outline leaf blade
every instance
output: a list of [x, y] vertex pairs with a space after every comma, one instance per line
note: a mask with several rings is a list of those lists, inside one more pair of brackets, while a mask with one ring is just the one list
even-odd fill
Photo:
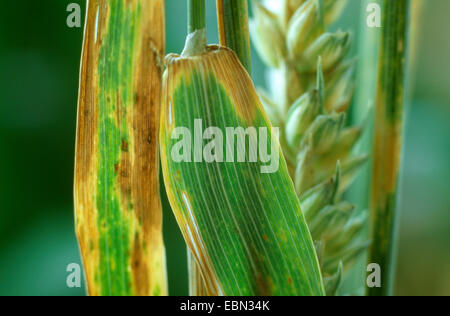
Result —
[[83, 51], [78, 114], [75, 177], [75, 201], [76, 229], [84, 264], [90, 295], [164, 295], [167, 291], [165, 272], [164, 248], [161, 229], [161, 205], [159, 196], [158, 145], [157, 138], [161, 75], [158, 60], [164, 52], [164, 42], [163, 19], [164, 5], [162, 1], [147, 1], [135, 0], [124, 2], [115, 0], [111, 1], [95, 0], [89, 2]]
[[[227, 128], [270, 127], [250, 78], [234, 53], [225, 48], [209, 47], [208, 53], [196, 56], [184, 57], [171, 56], [164, 80], [164, 96], [161, 117], [161, 144], [162, 166], [168, 197], [182, 232], [201, 270], [209, 295], [323, 295], [324, 291], [314, 247], [290, 179], [284, 159], [280, 154], [276, 157], [280, 165], [280, 170], [272, 174], [261, 174], [261, 163], [177, 163], [172, 160], [172, 150], [177, 141], [171, 138], [176, 127], [185, 127], [190, 131], [195, 131], [195, 119], [202, 119], [205, 127], [214, 126], [223, 131]], [[269, 138], [279, 146], [275, 136], [269, 133]]]

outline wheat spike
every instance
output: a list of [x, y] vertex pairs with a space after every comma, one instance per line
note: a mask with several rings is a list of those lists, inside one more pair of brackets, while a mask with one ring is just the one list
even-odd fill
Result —
[[366, 160], [366, 156], [356, 156], [351, 152], [362, 131], [362, 127], [346, 127], [346, 119], [348, 108], [354, 91], [354, 61], [346, 59], [350, 43], [349, 33], [339, 31], [333, 33], [328, 31], [328, 26], [335, 22], [347, 4], [347, 0], [283, 0], [273, 1], [253, 2], [254, 17], [250, 25], [252, 39], [263, 61], [269, 66], [270, 92], [260, 91], [261, 100], [272, 123], [281, 129], [280, 140], [298, 196], [316, 246], [328, 295], [335, 295], [345, 272], [350, 268], [357, 258], [367, 247], [367, 243], [359, 240], [358, 236], [366, 221], [366, 214], [355, 213], [355, 207], [342, 199], [342, 195]]

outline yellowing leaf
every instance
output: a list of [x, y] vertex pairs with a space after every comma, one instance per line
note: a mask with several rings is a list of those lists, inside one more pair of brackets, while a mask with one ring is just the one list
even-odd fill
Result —
[[93, 0], [88, 2], [88, 8], [82, 60], [79, 101], [76, 154], [75, 189], [76, 228], [86, 274], [89, 294], [94, 295], [163, 295], [167, 294], [164, 248], [161, 229], [161, 207], [159, 195], [158, 143], [159, 113], [161, 86], [161, 72], [159, 61], [164, 52], [164, 0], [145, 1], [141, 0]]

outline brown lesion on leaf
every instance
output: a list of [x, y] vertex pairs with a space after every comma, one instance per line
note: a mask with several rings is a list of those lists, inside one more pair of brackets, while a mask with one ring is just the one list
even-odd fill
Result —
[[248, 263], [251, 269], [253, 275], [252, 280], [252, 286], [255, 288], [251, 291], [259, 296], [268, 296], [272, 295], [273, 291], [273, 283], [269, 274], [266, 260], [261, 260], [262, 256], [259, 248], [252, 243], [249, 248], [250, 252], [250, 256], [248, 259]]
[[[149, 295], [156, 286], [163, 287], [162, 294], [166, 293], [163, 277], [165, 273], [162, 266], [157, 269], [151, 264], [163, 261], [161, 250], [163, 246], [162, 233], [162, 211], [159, 193], [159, 144], [158, 140], [159, 132], [159, 121], [161, 90], [161, 75], [162, 71], [161, 58], [164, 53], [164, 23], [159, 17], [163, 5], [162, 1], [143, 2], [141, 11], [149, 13], [150, 17], [142, 20], [141, 28], [145, 30], [138, 46], [133, 76], [134, 80], [133, 84], [134, 96], [128, 123], [132, 131], [132, 139], [127, 146], [127, 152], [132, 158], [129, 170], [129, 182], [134, 216], [138, 222], [138, 232], [135, 236], [132, 258], [132, 266], [134, 281], [135, 293], [139, 295]], [[122, 149], [122, 154], [126, 153]]]
[[128, 153], [128, 142], [124, 139], [122, 139], [121, 146], [121, 151], [127, 153]]
[[131, 178], [132, 167], [129, 153], [123, 152], [121, 154], [121, 160], [119, 165], [118, 163], [117, 171], [118, 183], [120, 188], [123, 205], [123, 209], [127, 209], [129, 203], [128, 198], [129, 193], [131, 190]]
[[134, 284], [134, 290], [137, 296], [144, 296], [148, 295], [150, 289], [149, 288], [150, 284], [146, 281], [149, 280], [148, 269], [148, 265], [144, 256], [144, 252], [142, 251], [143, 247], [143, 243], [141, 240], [140, 235], [136, 232], [134, 240], [134, 247], [131, 259], [132, 261], [132, 265]]
[[99, 261], [99, 229], [97, 225], [96, 189], [97, 183], [97, 169], [98, 115], [98, 77], [97, 68], [100, 49], [102, 41], [102, 37], [106, 27], [109, 11], [105, 8], [100, 8], [97, 20], [97, 10], [100, 2], [96, 0], [89, 2], [82, 56], [78, 102], [77, 130], [75, 160], [74, 200], [77, 220], [76, 231], [82, 255], [87, 281], [88, 290], [90, 295], [99, 295], [100, 291], [96, 278]]
[[[162, 218], [159, 191], [158, 141], [159, 107], [162, 64], [161, 60], [164, 53], [164, 1], [160, 0], [145, 1], [127, 0], [123, 5], [141, 6], [142, 15], [139, 20], [138, 36], [136, 49], [130, 57], [133, 64], [132, 98], [130, 104], [122, 104], [124, 100], [118, 91], [107, 96], [108, 104], [115, 103], [113, 118], [122, 135], [127, 135], [119, 139], [120, 153], [114, 168], [116, 179], [115, 189], [125, 215], [131, 217], [130, 228], [133, 232], [130, 242], [130, 266], [133, 277], [132, 285], [136, 295], [151, 295], [156, 288], [161, 289], [160, 294], [166, 294], [162, 232]], [[98, 109], [98, 89], [99, 79], [103, 74], [97, 73], [102, 39], [106, 35], [110, 9], [107, 1], [91, 0], [89, 4], [82, 60], [79, 100], [75, 181], [75, 204], [77, 215], [77, 232], [87, 277], [90, 295], [100, 295], [100, 288], [96, 276], [99, 266], [99, 232], [102, 228], [98, 226], [96, 198], [97, 183]]]

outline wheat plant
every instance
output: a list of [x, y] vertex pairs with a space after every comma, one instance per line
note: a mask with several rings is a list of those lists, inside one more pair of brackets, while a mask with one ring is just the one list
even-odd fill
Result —
[[161, 86], [161, 62], [165, 47], [164, 14], [164, 0], [90, 0], [88, 4], [82, 58], [78, 113], [75, 176], [75, 198], [76, 228], [86, 275], [88, 294], [94, 295], [163, 295], [167, 293], [166, 278], [165, 253], [162, 236], [162, 216], [159, 192], [159, 159], [158, 148], [159, 113]]
[[[351, 37], [349, 33], [329, 30], [346, 6], [347, 0], [289, 0], [253, 2], [254, 19], [249, 25], [247, 0], [217, 0], [220, 45], [207, 45], [205, 0], [188, 0], [188, 34], [183, 54], [170, 54], [165, 58], [164, 0], [90, 0], [88, 4], [82, 58], [78, 111], [75, 176], [75, 203], [76, 227], [90, 295], [167, 295], [165, 258], [159, 189], [160, 166], [170, 204], [188, 248], [191, 295], [300, 295], [319, 296], [340, 294], [339, 289], [345, 274], [369, 245], [359, 237], [367, 221], [367, 212], [356, 212], [355, 206], [344, 200], [342, 196], [368, 158], [354, 148], [362, 133], [362, 126], [348, 126], [347, 115], [353, 95], [355, 61], [347, 58]], [[393, 254], [395, 247], [395, 212], [403, 126], [403, 108], [408, 0], [383, 0], [385, 14], [381, 41], [375, 126], [374, 165], [372, 181], [372, 244], [370, 261], [381, 264], [386, 287], [369, 291], [370, 295], [390, 294], [392, 288]], [[270, 91], [256, 91], [249, 74], [251, 69], [249, 28], [259, 53], [269, 67]], [[279, 4], [278, 9], [272, 8], [271, 3]], [[360, 289], [350, 289], [350, 295]]]
[[367, 213], [357, 213], [354, 206], [342, 199], [343, 194], [350, 184], [358, 171], [367, 159], [367, 155], [355, 155], [352, 151], [363, 130], [360, 126], [347, 126], [347, 114], [355, 84], [353, 78], [355, 62], [346, 58], [350, 44], [350, 34], [342, 31], [330, 32], [329, 27], [339, 17], [348, 1], [342, 0], [285, 0], [276, 2], [280, 5], [276, 10], [272, 7], [273, 1], [253, 2], [254, 14], [250, 29], [254, 43], [264, 62], [270, 67], [269, 74], [270, 92], [260, 91], [261, 100], [272, 123], [281, 128], [280, 140], [290, 173], [317, 250], [328, 296], [336, 294], [344, 274], [349, 269], [358, 257], [367, 247], [368, 243], [357, 238], [366, 221]]

